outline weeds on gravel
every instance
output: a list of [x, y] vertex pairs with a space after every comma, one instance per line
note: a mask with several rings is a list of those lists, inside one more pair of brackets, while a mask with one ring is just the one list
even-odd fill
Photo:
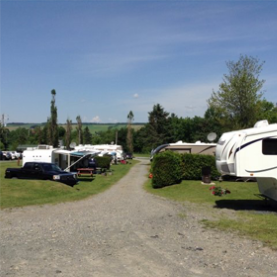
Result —
[[112, 174], [107, 174], [106, 176], [95, 174], [93, 181], [82, 179], [77, 186], [76, 184], [73, 188], [58, 182], [39, 180], [11, 179], [6, 179], [4, 178], [6, 167], [18, 167], [16, 162], [0, 163], [0, 205], [1, 209], [5, 208], [20, 207], [30, 205], [40, 205], [45, 204], [79, 200], [104, 191], [115, 183], [124, 176], [137, 161], [133, 160], [130, 163], [126, 164], [111, 165]]
[[[214, 182], [217, 185], [232, 192], [219, 197], [214, 196], [211, 192], [209, 185], [202, 185], [200, 181], [184, 181], [180, 184], [175, 185], [158, 189], [153, 189], [149, 179], [145, 185], [145, 189], [149, 192], [169, 199], [185, 203], [188, 202], [195, 203], [194, 207], [195, 211], [202, 212], [209, 213], [214, 220], [202, 220], [202, 224], [208, 228], [214, 228], [225, 231], [236, 231], [241, 235], [246, 236], [252, 239], [261, 241], [266, 245], [277, 250], [277, 210], [269, 206], [267, 202], [258, 196], [259, 193], [257, 183], [225, 182]], [[234, 211], [231, 213], [227, 211]]]

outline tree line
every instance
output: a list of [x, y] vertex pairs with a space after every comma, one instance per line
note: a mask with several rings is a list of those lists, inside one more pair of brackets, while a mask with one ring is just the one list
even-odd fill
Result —
[[218, 91], [213, 91], [207, 102], [207, 109], [202, 117], [196, 116], [192, 118], [187, 117], [185, 118], [179, 117], [173, 113], [169, 113], [159, 104], [154, 105], [152, 111], [148, 112], [148, 121], [142, 128], [135, 130], [132, 126], [134, 119], [134, 115], [131, 110], [127, 116], [126, 127], [118, 129], [110, 129], [92, 134], [89, 129], [87, 123], [84, 128], [80, 115], [76, 116], [77, 126], [73, 129], [72, 120], [68, 118], [65, 127], [58, 124], [57, 120], [58, 116], [57, 109], [55, 102], [56, 91], [52, 89], [51, 93], [52, 97], [50, 109], [50, 115], [43, 127], [39, 126], [29, 129], [22, 127], [10, 132], [3, 124], [0, 124], [0, 143], [1, 149], [16, 149], [17, 145], [28, 144], [48, 144], [56, 147], [62, 144], [68, 149], [73, 141], [79, 144], [108, 144], [112, 142], [122, 145], [126, 152], [148, 153], [154, 148], [161, 144], [180, 141], [191, 142], [199, 141], [207, 142], [207, 135], [211, 132], [216, 132], [218, 139], [223, 132], [252, 127], [259, 120], [267, 119], [271, 124], [277, 122], [277, 105], [268, 101], [263, 97], [264, 93], [262, 89], [265, 81], [260, 79], [260, 76], [264, 62], [262, 62], [257, 58], [245, 55], [241, 55], [237, 62], [229, 61], [226, 63], [229, 73], [224, 75], [222, 83], [220, 83]]

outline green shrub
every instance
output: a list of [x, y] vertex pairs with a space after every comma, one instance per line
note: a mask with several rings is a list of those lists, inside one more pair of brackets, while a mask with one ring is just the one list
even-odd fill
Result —
[[111, 157], [112, 156], [97, 156], [93, 159], [95, 159], [97, 167], [101, 168], [102, 169], [110, 169]]
[[181, 169], [182, 164], [181, 155], [177, 153], [170, 151], [165, 151], [154, 156], [153, 163], [152, 161], [151, 168], [151, 173], [153, 174], [152, 183], [153, 188], [159, 188], [172, 185], [175, 184], [180, 183], [182, 179], [182, 167]]
[[217, 171], [215, 163], [215, 157], [210, 155], [196, 154], [189, 154], [185, 153], [187, 154], [181, 154], [183, 173], [182, 179], [187, 180], [201, 180], [202, 178], [202, 168], [207, 166], [211, 168], [211, 179], [216, 180], [220, 175], [221, 174]]

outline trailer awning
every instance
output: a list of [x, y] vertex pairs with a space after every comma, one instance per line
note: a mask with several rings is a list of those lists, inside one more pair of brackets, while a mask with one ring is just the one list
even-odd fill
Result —
[[70, 156], [76, 157], [79, 159], [65, 169], [65, 171], [68, 171], [70, 167], [71, 167], [76, 164], [83, 159], [86, 158], [91, 157], [89, 158], [93, 157], [99, 153], [100, 152], [92, 151], [82, 151], [78, 152], [72, 152], [71, 151]]
[[57, 149], [59, 150], [54, 150], [55, 153], [68, 155], [69, 153], [70, 155], [71, 151], [62, 149]]
[[80, 157], [90, 156], [88, 155], [93, 156], [94, 156], [100, 153], [99, 151], [79, 151], [81, 152], [77, 151], [79, 152], [71, 152], [70, 154], [71, 156]]

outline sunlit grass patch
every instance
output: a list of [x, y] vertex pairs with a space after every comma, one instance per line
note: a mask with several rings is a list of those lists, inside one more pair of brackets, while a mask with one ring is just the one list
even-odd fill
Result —
[[11, 179], [5, 179], [4, 176], [6, 167], [18, 167], [16, 163], [17, 162], [1, 163], [0, 174], [0, 204], [2, 209], [5, 208], [20, 207], [28, 205], [39, 205], [51, 203], [53, 204], [62, 202], [79, 200], [104, 191], [110, 187], [125, 175], [129, 171], [131, 167], [137, 163], [135, 160], [126, 164], [111, 165], [111, 170], [112, 174], [107, 174], [106, 176], [95, 174], [93, 180], [82, 180], [76, 185], [72, 187], [66, 185], [58, 182], [42, 180]]

